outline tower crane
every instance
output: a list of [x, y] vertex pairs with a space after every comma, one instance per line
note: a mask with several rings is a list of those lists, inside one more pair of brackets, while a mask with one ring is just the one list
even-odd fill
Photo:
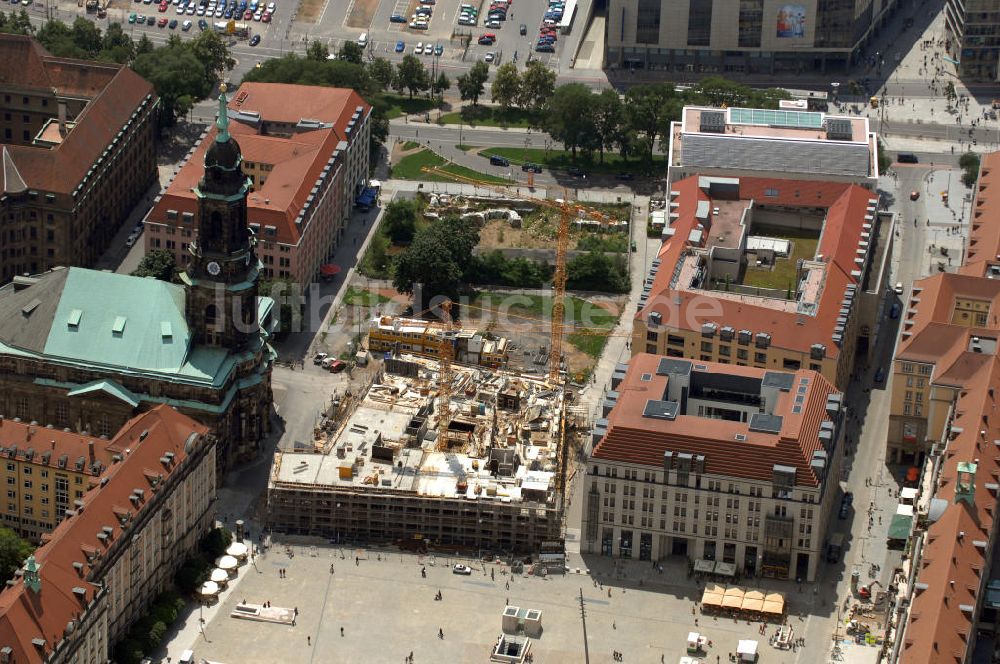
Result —
[[454, 357], [454, 348], [452, 342], [452, 318], [451, 311], [452, 303], [449, 299], [441, 304], [444, 314], [441, 345], [439, 347], [439, 355], [438, 396], [441, 407], [438, 425], [438, 450], [444, 450], [447, 446], [447, 432], [451, 417], [450, 405], [453, 379], [452, 364]]
[[[565, 198], [558, 200], [549, 200], [515, 192], [515, 196], [547, 209], [555, 210], [559, 213], [556, 242], [556, 257], [554, 271], [549, 356], [549, 382], [553, 385], [561, 384], [560, 368], [562, 357], [563, 333], [563, 322], [565, 314], [565, 291], [567, 278], [566, 263], [570, 218], [576, 215], [585, 215], [595, 219], [605, 226], [610, 222], [608, 216], [600, 212], [570, 202]], [[483, 188], [506, 195], [511, 195], [511, 188], [517, 185], [497, 185], [447, 171], [439, 167], [425, 166], [422, 171]]]

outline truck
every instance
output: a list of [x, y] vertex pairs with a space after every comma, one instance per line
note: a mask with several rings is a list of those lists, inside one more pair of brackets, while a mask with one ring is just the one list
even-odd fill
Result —
[[841, 533], [834, 533], [831, 537], [827, 546], [826, 557], [827, 562], [832, 563], [840, 562], [843, 550], [844, 535]]

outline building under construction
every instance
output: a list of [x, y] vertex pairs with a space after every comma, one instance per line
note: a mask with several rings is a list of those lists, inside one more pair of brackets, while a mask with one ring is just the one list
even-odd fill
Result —
[[328, 420], [317, 428], [312, 450], [276, 453], [268, 488], [268, 513], [271, 529], [290, 534], [320, 536], [338, 541], [393, 542], [406, 546], [484, 549], [494, 551], [539, 552], [543, 541], [561, 540], [565, 459], [563, 392], [540, 379], [481, 367], [440, 365], [435, 361], [408, 355], [386, 359], [367, 391], [335, 405]]
[[373, 352], [401, 353], [436, 358], [440, 356], [443, 344], [452, 345], [451, 352], [456, 361], [498, 369], [506, 367], [509, 357], [509, 340], [503, 337], [487, 335], [471, 329], [448, 329], [443, 323], [419, 319], [387, 316], [378, 316], [370, 321], [368, 333], [368, 349]]

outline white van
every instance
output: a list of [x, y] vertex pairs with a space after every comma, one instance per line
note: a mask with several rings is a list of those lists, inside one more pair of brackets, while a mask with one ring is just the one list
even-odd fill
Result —
[[368, 44], [368, 33], [366, 32], [361, 34], [358, 38], [357, 43], [361, 48], [366, 48]]
[[194, 654], [192, 650], [186, 650], [182, 652], [177, 664], [195, 664]]

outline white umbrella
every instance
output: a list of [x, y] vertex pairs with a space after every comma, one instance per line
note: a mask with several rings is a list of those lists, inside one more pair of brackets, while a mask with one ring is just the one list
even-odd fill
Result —
[[217, 594], [219, 592], [219, 588], [218, 584], [212, 581], [207, 581], [200, 587], [199, 594], [205, 596], [209, 596]]
[[228, 548], [226, 552], [228, 556], [233, 556], [238, 558], [242, 558], [246, 556], [248, 551], [247, 546], [240, 542], [233, 542]]
[[217, 567], [224, 570], [229, 570], [234, 569], [238, 566], [238, 562], [236, 558], [232, 556], [227, 555], [219, 558], [216, 562]]
[[227, 582], [229, 577], [226, 571], [220, 568], [216, 568], [211, 572], [210, 579], [211, 581], [220, 584]]

